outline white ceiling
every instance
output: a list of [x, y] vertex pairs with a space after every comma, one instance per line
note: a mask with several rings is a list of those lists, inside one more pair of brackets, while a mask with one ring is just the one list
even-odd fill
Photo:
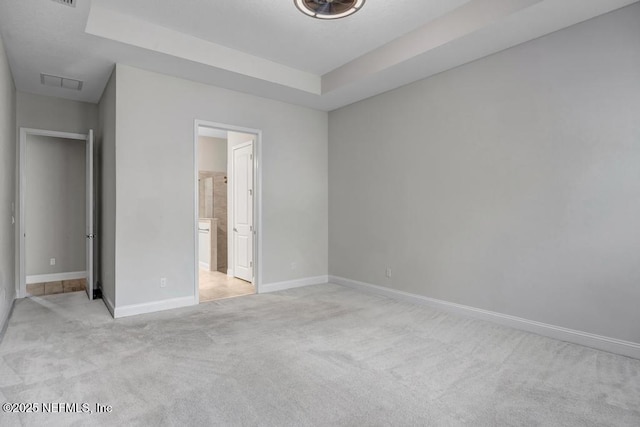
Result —
[[[114, 63], [122, 63], [150, 70], [323, 110], [331, 110], [451, 68], [633, 3], [637, 0], [369, 0], [361, 11], [350, 17], [333, 21], [314, 20], [300, 13], [290, 0], [269, 1], [261, 0], [226, 1], [222, 0], [192, 0], [188, 2], [169, 0], [77, 0], [75, 9], [49, 0], [22, 0], [0, 2], [0, 30], [18, 90], [90, 102], [99, 100]], [[85, 81], [81, 92], [40, 85], [40, 72]]]
[[177, 31], [298, 69], [320, 75], [332, 70], [460, 6], [470, 0], [396, 0], [390, 1], [370, 0], [360, 12], [347, 19], [325, 22], [304, 17], [294, 6], [293, 0], [267, 1], [263, 0], [247, 1], [214, 1], [210, 0], [172, 1], [144, 0], [110, 0], [102, 3], [105, 8], [132, 16]]

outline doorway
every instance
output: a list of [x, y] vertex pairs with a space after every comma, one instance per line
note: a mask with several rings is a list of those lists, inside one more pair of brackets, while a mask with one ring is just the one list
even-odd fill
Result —
[[260, 131], [196, 120], [195, 132], [196, 196], [196, 280], [195, 293], [199, 302], [203, 302], [254, 294], [258, 291], [257, 269], [258, 263], [259, 199], [257, 154], [260, 135]]
[[21, 128], [18, 153], [18, 217], [16, 261], [18, 273], [17, 288], [17, 297], [35, 296], [84, 290], [89, 298], [93, 300], [94, 268], [94, 243], [93, 130], [86, 134], [80, 134], [25, 128]]

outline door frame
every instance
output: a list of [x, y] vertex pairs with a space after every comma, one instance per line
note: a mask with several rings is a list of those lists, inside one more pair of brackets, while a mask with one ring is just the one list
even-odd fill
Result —
[[85, 141], [85, 147], [89, 146], [89, 134], [83, 134], [39, 129], [20, 127], [17, 155], [18, 164], [17, 195], [19, 210], [17, 218], [18, 222], [16, 229], [16, 270], [18, 273], [18, 278], [16, 281], [16, 294], [17, 298], [22, 298], [26, 297], [26, 270], [25, 213], [26, 171], [26, 148], [27, 138], [29, 135], [51, 137]]
[[255, 135], [253, 159], [253, 183], [254, 187], [253, 210], [253, 222], [254, 228], [253, 239], [253, 284], [256, 289], [256, 293], [261, 293], [262, 277], [262, 162], [262, 130], [203, 120], [197, 119], [194, 122], [193, 153], [194, 183], [193, 187], [194, 215], [193, 225], [194, 247], [194, 302], [199, 305], [199, 257], [198, 238], [199, 204], [198, 180], [199, 176], [198, 163], [198, 127], [205, 127], [228, 131], [250, 134]]

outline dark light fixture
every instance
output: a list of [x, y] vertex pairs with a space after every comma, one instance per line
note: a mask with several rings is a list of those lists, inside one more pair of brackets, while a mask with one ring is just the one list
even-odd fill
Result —
[[301, 12], [311, 17], [326, 20], [337, 19], [352, 15], [363, 7], [366, 0], [294, 0], [294, 3]]

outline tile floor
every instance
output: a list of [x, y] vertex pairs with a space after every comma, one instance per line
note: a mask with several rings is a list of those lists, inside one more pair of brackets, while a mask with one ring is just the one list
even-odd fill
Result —
[[255, 288], [253, 284], [237, 278], [227, 276], [226, 274], [216, 271], [211, 271], [199, 269], [199, 292], [200, 302], [203, 302], [228, 298], [253, 294], [255, 293]]
[[86, 284], [86, 279], [75, 279], [73, 280], [68, 280], [31, 284], [27, 284], [26, 287], [27, 294], [31, 296], [38, 296], [74, 292], [85, 290]]

